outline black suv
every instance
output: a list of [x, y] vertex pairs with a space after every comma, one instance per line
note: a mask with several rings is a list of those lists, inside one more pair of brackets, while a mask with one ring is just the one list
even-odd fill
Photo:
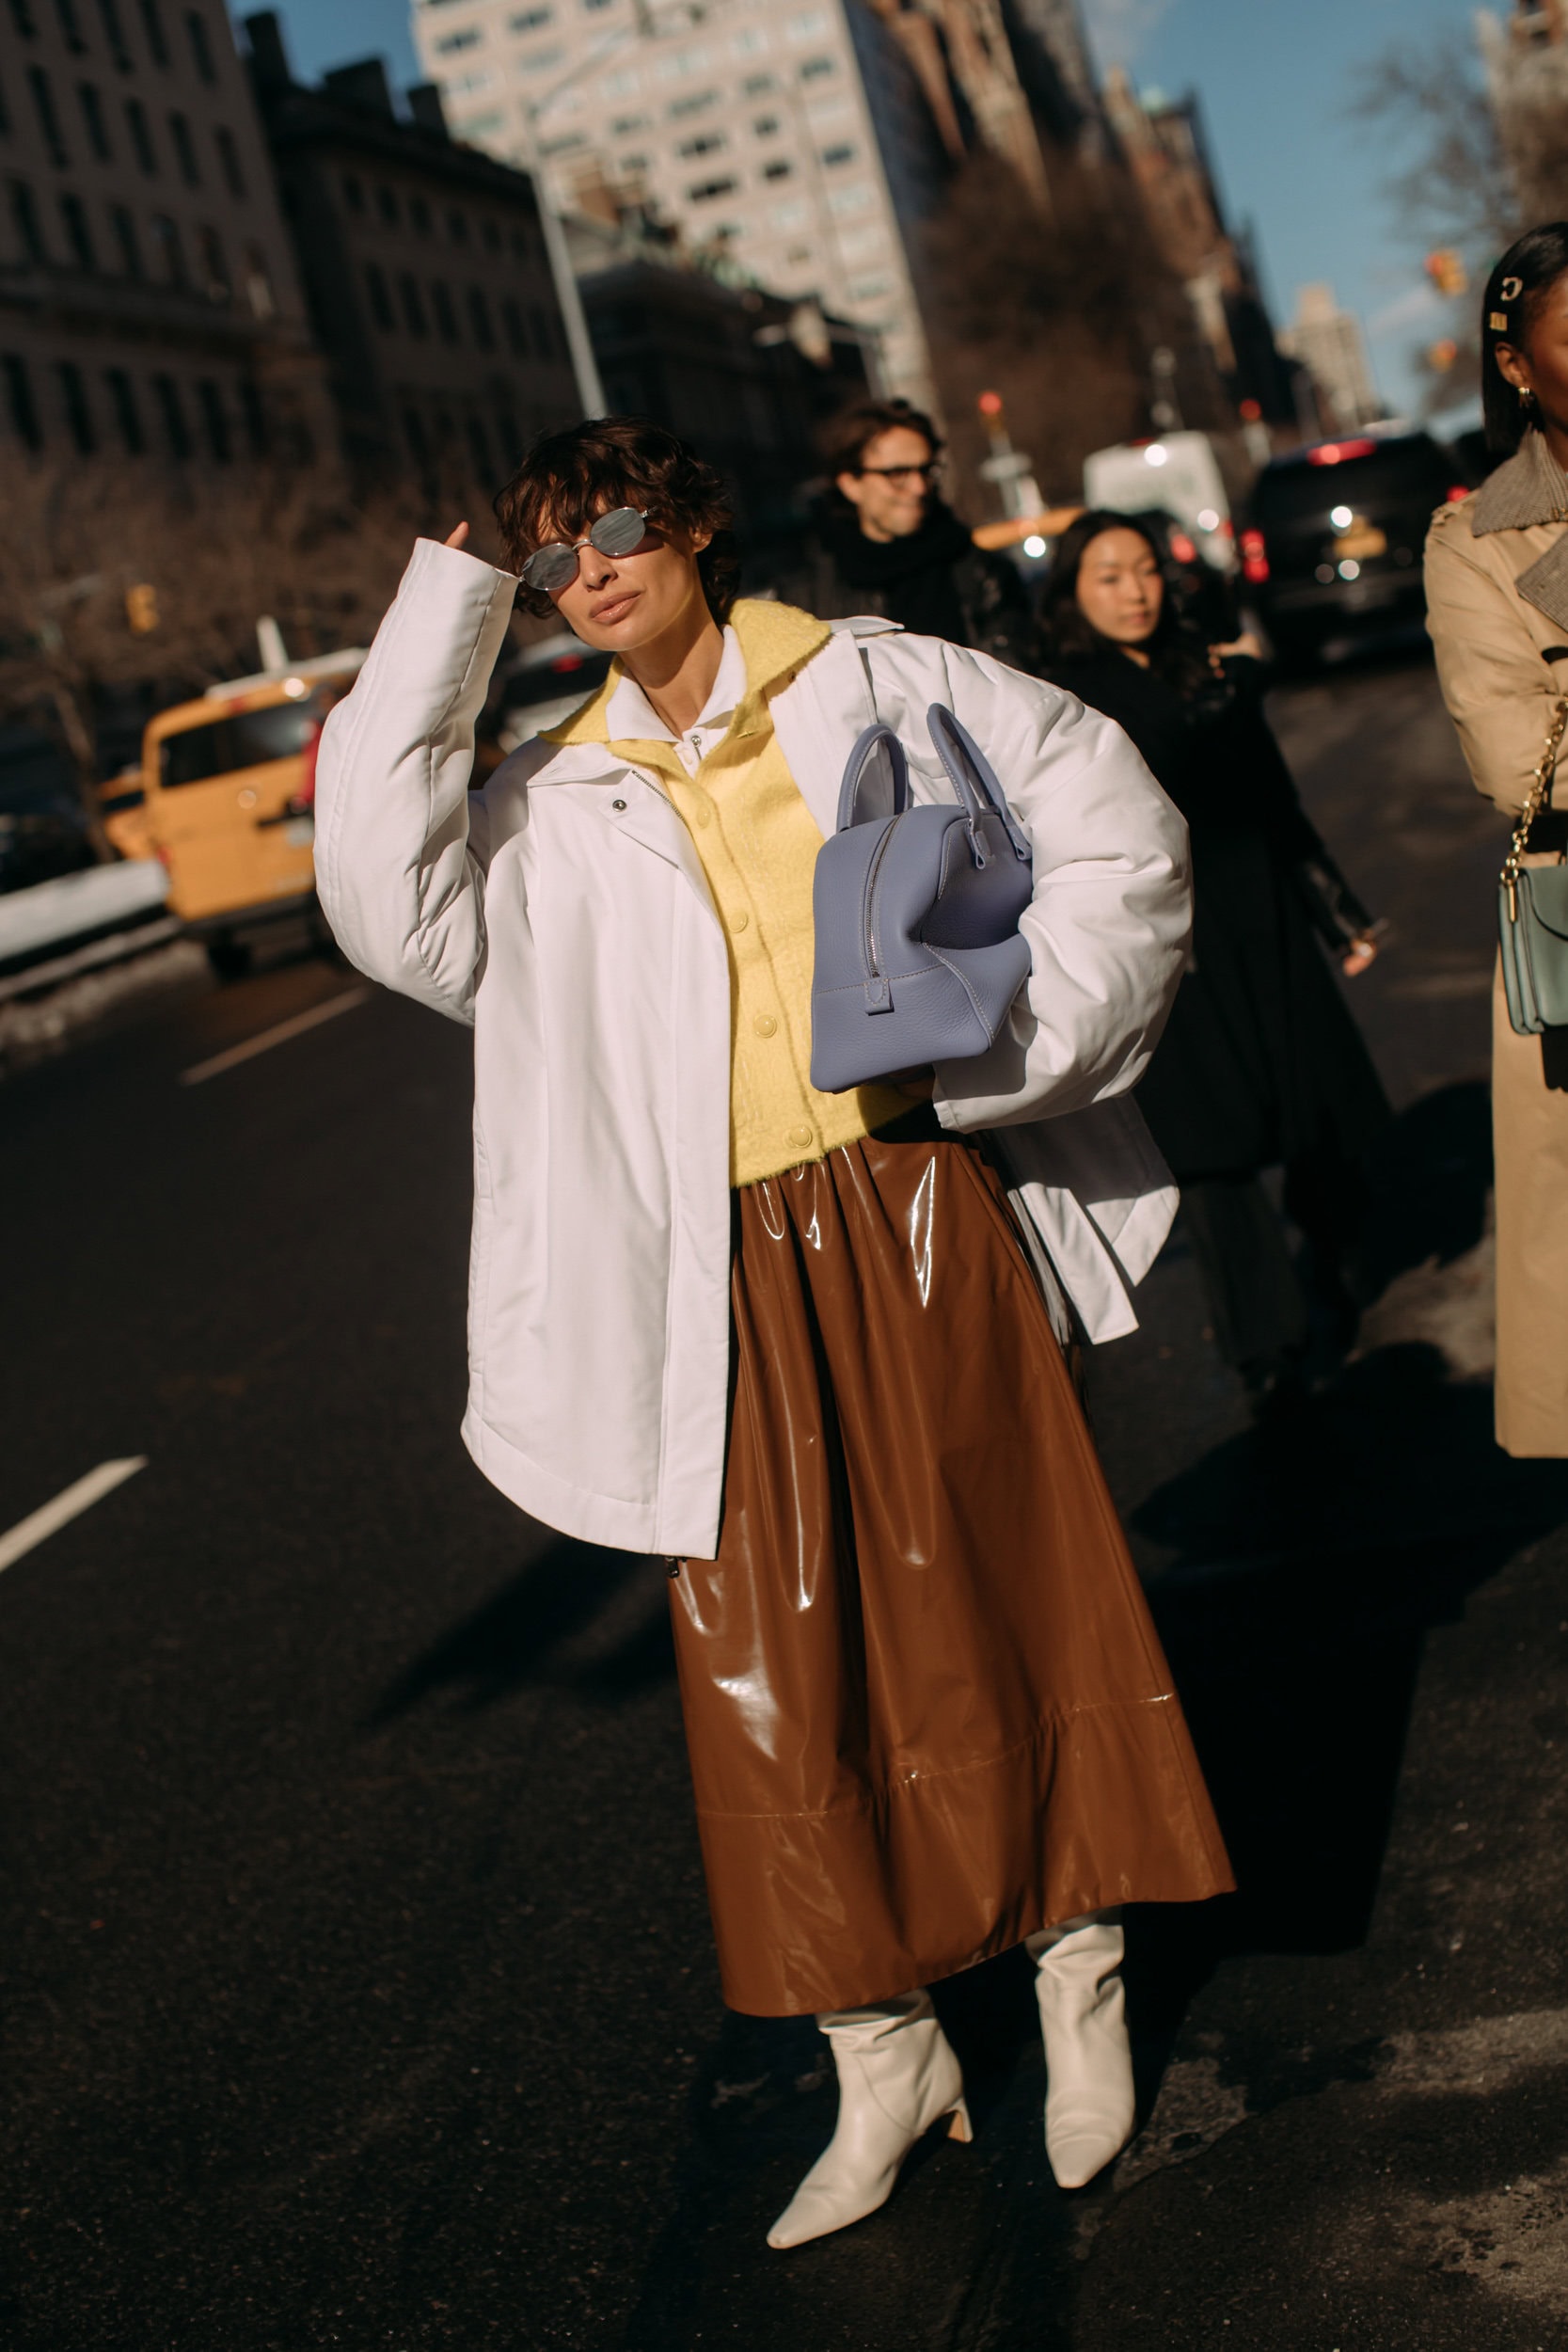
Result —
[[1393, 631], [1420, 622], [1424, 615], [1421, 551], [1433, 508], [1466, 493], [1465, 469], [1454, 453], [1423, 430], [1351, 437], [1315, 444], [1267, 464], [1255, 485], [1251, 505], [1252, 527], [1242, 534], [1243, 572], [1279, 657], [1287, 660], [1320, 654], [1333, 639]]

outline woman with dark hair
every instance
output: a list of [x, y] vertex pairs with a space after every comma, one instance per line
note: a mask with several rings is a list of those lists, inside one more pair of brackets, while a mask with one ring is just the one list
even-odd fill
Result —
[[1141, 520], [1093, 509], [1077, 518], [1057, 544], [1041, 615], [1049, 650], [1047, 675], [1122, 725], [1189, 823], [1195, 909], [1193, 948], [1165, 1029], [1137, 1100], [1181, 1190], [1183, 1214], [1222, 1355], [1239, 1370], [1259, 1406], [1298, 1394], [1309, 1334], [1309, 1306], [1259, 1171], [1283, 1166], [1285, 1207], [1309, 1241], [1308, 1271], [1316, 1298], [1348, 1340], [1355, 1317], [1343, 1272], [1361, 1208], [1363, 1152], [1388, 1111], [1381, 1086], [1323, 958], [1321, 940], [1353, 976], [1375, 954], [1367, 917], [1307, 818], [1262, 709], [1263, 673], [1255, 639], [1212, 647], [1181, 621], [1164, 578], [1156, 543]]
[[[1476, 786], [1513, 820], [1521, 815], [1568, 691], [1568, 221], [1529, 230], [1493, 268], [1481, 299], [1482, 385], [1488, 446], [1507, 456], [1476, 494], [1436, 511], [1425, 550], [1429, 620], [1442, 691]], [[1497, 1241], [1496, 1427], [1498, 1443], [1514, 1456], [1568, 1456], [1568, 1062], [1560, 1029], [1522, 1036], [1512, 1029], [1499, 969], [1494, 992], [1493, 1097]], [[1528, 838], [1527, 864], [1560, 859], [1568, 846], [1568, 804], [1556, 783]]]
[[[1176, 979], [1186, 926], [1181, 824], [1119, 733], [1064, 696], [977, 655], [873, 622], [842, 630], [778, 602], [733, 601], [719, 479], [661, 427], [609, 418], [541, 440], [496, 502], [513, 573], [422, 540], [353, 692], [329, 722], [320, 759], [317, 882], [335, 932], [359, 968], [475, 1027], [475, 1168], [467, 1443], [482, 1470], [525, 1511], [580, 1540], [663, 1555], [724, 1997], [751, 2013], [818, 2012], [840, 2075], [838, 2129], [769, 2235], [788, 2247], [856, 2220], [884, 2202], [909, 2147], [938, 2122], [968, 2137], [962, 2079], [925, 1985], [1022, 1940], [1033, 1957], [1049, 2070], [1046, 2148], [1059, 2182], [1077, 2185], [1111, 2159], [1132, 2129], [1132, 2080], [1121, 1996], [1121, 1903], [1206, 1897], [1229, 1882], [1201, 1777], [1063, 1359], [1021, 1212], [1032, 1219], [1081, 1318], [1113, 1329], [1169, 1220], [1168, 1189], [1126, 1100]], [[954, 797], [920, 744], [940, 700], [988, 747], [1033, 847], [1032, 976], [990, 1056], [833, 1095], [809, 1083], [814, 866], [852, 745], [876, 715], [915, 745], [918, 798]], [[470, 797], [473, 725], [519, 584], [612, 661], [607, 681], [571, 719], [516, 752]], [[1006, 1126], [1017, 1210], [982, 1133]]]

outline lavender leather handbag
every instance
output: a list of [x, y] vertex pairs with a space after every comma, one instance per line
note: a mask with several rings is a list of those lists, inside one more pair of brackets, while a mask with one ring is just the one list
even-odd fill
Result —
[[815, 962], [812, 993], [811, 1084], [824, 1092], [843, 1091], [900, 1071], [977, 1055], [991, 1046], [1031, 969], [1030, 947], [1017, 928], [1034, 886], [1030, 847], [985, 755], [948, 708], [934, 704], [927, 714], [931, 739], [958, 795], [958, 805], [911, 803], [906, 750], [894, 731], [879, 721], [864, 729], [851, 749], [842, 783], [836, 829], [818, 851], [814, 876]]

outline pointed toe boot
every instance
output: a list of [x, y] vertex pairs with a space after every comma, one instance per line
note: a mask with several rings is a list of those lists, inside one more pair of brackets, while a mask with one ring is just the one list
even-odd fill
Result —
[[768, 2233], [768, 2245], [784, 2249], [846, 2227], [879, 2208], [888, 2200], [906, 2154], [932, 2125], [946, 2118], [951, 2137], [966, 2141], [972, 2137], [959, 2064], [936, 2017], [928, 1995], [923, 1992], [903, 2002], [818, 2017], [832, 2050], [841, 2095], [834, 2136]]
[[1121, 1972], [1125, 1943], [1118, 1915], [1104, 1914], [1075, 1921], [1027, 1939], [1037, 1968], [1037, 1993], [1048, 2073], [1045, 2134], [1048, 2156], [1055, 2180], [1064, 2189], [1084, 2186], [1110, 2162], [1132, 2137], [1134, 2121], [1134, 2088]]

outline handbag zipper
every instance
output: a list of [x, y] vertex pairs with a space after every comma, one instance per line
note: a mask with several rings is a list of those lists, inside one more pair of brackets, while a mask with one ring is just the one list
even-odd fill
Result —
[[889, 820], [877, 846], [866, 880], [863, 947], [868, 975], [864, 984], [865, 1008], [868, 1012], [889, 1011], [893, 1009], [889, 983], [880, 971], [880, 959], [877, 930], [877, 893], [880, 868], [894, 832], [906, 812], [900, 812]]

